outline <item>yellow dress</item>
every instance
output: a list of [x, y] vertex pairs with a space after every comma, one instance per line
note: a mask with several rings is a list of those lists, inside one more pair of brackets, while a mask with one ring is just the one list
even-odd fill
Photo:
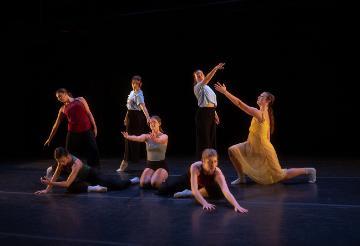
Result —
[[253, 116], [249, 130], [248, 140], [245, 142], [234, 145], [229, 148], [229, 154], [231, 160], [235, 166], [240, 166], [243, 172], [253, 180], [260, 184], [271, 184], [276, 183], [284, 179], [286, 172], [281, 168], [275, 149], [268, 138], [268, 134], [270, 130], [270, 124], [266, 119], [260, 122]]

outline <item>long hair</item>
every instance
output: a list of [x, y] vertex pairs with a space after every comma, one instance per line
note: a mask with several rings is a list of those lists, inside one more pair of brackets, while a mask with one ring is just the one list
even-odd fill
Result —
[[265, 92], [266, 94], [266, 98], [268, 101], [269, 102], [268, 107], [268, 111], [270, 122], [270, 132], [272, 135], [275, 129], [275, 119], [273, 110], [272, 106], [275, 100], [275, 96], [271, 93], [269, 92]]

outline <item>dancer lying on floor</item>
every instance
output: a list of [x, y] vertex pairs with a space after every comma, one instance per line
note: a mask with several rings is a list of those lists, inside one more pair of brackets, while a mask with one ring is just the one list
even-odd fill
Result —
[[218, 156], [216, 150], [212, 149], [205, 149], [202, 153], [202, 160], [194, 163], [190, 167], [189, 171], [185, 174], [172, 181], [173, 182], [167, 181], [160, 186], [158, 194], [161, 195], [170, 195], [174, 194], [175, 198], [194, 196], [197, 201], [202, 205], [204, 210], [215, 210], [215, 205], [207, 202], [204, 197], [207, 197], [211, 199], [219, 199], [224, 197], [233, 205], [236, 212], [246, 213], [248, 210], [240, 206], [229, 190], [224, 176], [218, 165]]
[[[52, 187], [54, 186], [66, 188], [69, 193], [100, 192], [105, 192], [108, 190], [121, 190], [126, 188], [133, 184], [139, 183], [139, 179], [140, 178], [136, 177], [130, 180], [122, 180], [118, 177], [114, 178], [107, 177], [101, 174], [98, 170], [91, 167], [85, 164], [79, 159], [69, 153], [66, 149], [62, 147], [57, 147], [54, 152], [54, 157], [57, 162], [56, 170], [54, 174], [51, 179], [45, 177], [41, 177], [40, 180], [44, 185], [47, 185], [46, 189], [35, 192], [35, 194], [45, 194], [51, 191]], [[57, 182], [58, 178], [62, 172], [68, 174], [66, 181]]]

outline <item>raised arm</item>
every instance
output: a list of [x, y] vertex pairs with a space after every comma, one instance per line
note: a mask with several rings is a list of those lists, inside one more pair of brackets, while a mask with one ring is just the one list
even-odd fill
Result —
[[208, 84], [211, 80], [217, 71], [223, 69], [225, 64], [226, 63], [220, 63], [214, 67], [205, 77], [204, 81], [202, 83], [204, 84]]
[[55, 135], [61, 122], [62, 122], [64, 116], [63, 113], [63, 108], [62, 106], [59, 110], [56, 120], [53, 126], [50, 134], [48, 138], [44, 144], [44, 146], [49, 146], [50, 144], [50, 143]]
[[125, 139], [127, 139], [131, 141], [140, 142], [146, 142], [144, 141], [148, 138], [148, 134], [143, 134], [138, 136], [134, 135], [128, 135], [128, 133], [126, 132], [121, 132]]
[[239, 212], [244, 213], [248, 212], [248, 210], [240, 206], [234, 197], [231, 193], [228, 187], [224, 176], [219, 168], [217, 168], [216, 173], [215, 181], [217, 182], [221, 189], [225, 197], [229, 202], [229, 203], [233, 205], [234, 207], [235, 212]]
[[190, 179], [191, 183], [191, 187], [192, 193], [197, 201], [201, 204], [204, 210], [213, 210], [215, 209], [215, 205], [208, 203], [201, 194], [198, 188], [198, 179], [199, 171], [196, 165], [196, 163], [195, 163], [193, 164], [192, 164], [190, 169], [191, 177]]
[[256, 118], [261, 122], [263, 120], [262, 118], [262, 114], [260, 110], [254, 107], [251, 107], [249, 106], [241, 100], [233, 95], [228, 91], [227, 90], [225, 84], [220, 84], [219, 82], [215, 85], [215, 89], [219, 92], [226, 96], [232, 103], [246, 113]]
[[91, 111], [87, 102], [84, 97], [79, 97], [79, 99], [83, 104], [87, 113], [88, 116], [92, 125], [95, 137], [97, 136], [97, 126], [95, 120]]

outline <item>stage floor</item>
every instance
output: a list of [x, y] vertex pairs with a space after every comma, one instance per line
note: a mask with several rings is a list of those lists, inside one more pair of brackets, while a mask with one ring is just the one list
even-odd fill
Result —
[[[360, 161], [356, 160], [292, 160], [285, 160], [284, 167], [314, 166], [317, 170], [318, 178], [316, 184], [308, 184], [306, 178], [297, 178], [292, 181], [268, 186], [251, 183], [229, 187], [241, 205], [249, 210], [249, 214], [237, 214], [225, 200], [215, 201], [217, 208], [214, 212], [206, 212], [192, 199], [177, 199], [160, 197], [154, 194], [154, 190], [142, 190], [137, 186], [133, 186], [126, 190], [99, 194], [91, 194], [70, 195], [57, 188], [49, 195], [35, 196], [33, 192], [43, 188], [39, 181], [40, 176], [43, 176], [46, 168], [52, 161], [0, 163], [0, 245], [167, 245], [347, 245], [360, 245]], [[190, 158], [169, 158], [168, 162], [172, 178], [183, 173], [190, 162]], [[118, 175], [114, 170], [118, 168], [119, 160], [102, 160], [104, 173], [111, 175]], [[229, 161], [221, 161], [220, 166], [224, 173], [228, 183], [235, 178], [235, 172]], [[129, 166], [129, 172], [122, 175], [122, 178], [139, 176], [144, 165]]]

